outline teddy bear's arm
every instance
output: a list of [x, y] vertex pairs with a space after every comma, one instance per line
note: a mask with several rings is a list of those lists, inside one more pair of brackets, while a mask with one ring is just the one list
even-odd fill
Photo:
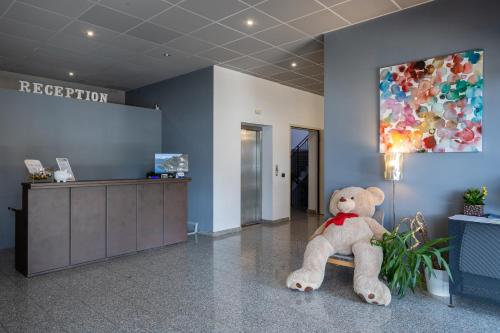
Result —
[[388, 233], [389, 233], [385, 228], [374, 219], [369, 217], [365, 217], [364, 219], [369, 226], [374, 235], [375, 239], [380, 240], [382, 239], [383, 234]]
[[314, 233], [310, 236], [309, 240], [311, 240], [317, 236], [322, 234], [324, 232], [325, 226], [328, 221], [325, 221], [322, 225], [318, 227]]

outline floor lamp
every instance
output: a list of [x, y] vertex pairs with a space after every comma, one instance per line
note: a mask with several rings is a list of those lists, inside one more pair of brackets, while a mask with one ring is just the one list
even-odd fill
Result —
[[384, 156], [385, 166], [384, 176], [386, 180], [392, 181], [392, 206], [393, 226], [393, 230], [396, 225], [395, 200], [395, 189], [396, 181], [402, 180], [403, 160], [403, 153], [399, 152], [386, 152]]

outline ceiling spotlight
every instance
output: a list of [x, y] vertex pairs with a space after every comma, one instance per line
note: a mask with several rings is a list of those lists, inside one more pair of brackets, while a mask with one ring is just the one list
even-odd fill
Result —
[[86, 33], [87, 36], [89, 37], [93, 37], [94, 35], [94, 31], [90, 30], [89, 29]]
[[250, 19], [246, 20], [246, 25], [250, 27], [252, 27], [254, 24], [254, 20]]
[[70, 72], [67, 74], [71, 77], [72, 77], [76, 74], [74, 72]]
[[162, 56], [166, 57], [170, 57], [171, 55], [171, 54], [166, 52], [162, 54], [164, 55]]
[[296, 62], [292, 62], [291, 65], [291, 67], [295, 68], [296, 66], [297, 68], [297, 63]]

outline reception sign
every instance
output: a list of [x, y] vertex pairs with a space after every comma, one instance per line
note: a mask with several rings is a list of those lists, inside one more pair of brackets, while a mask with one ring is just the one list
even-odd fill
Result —
[[38, 94], [50, 96], [63, 97], [96, 102], [107, 103], [108, 95], [107, 93], [93, 91], [75, 88], [59, 86], [60, 85], [45, 84], [36, 82], [32, 82], [24, 80], [19, 80], [19, 91], [22, 92]]

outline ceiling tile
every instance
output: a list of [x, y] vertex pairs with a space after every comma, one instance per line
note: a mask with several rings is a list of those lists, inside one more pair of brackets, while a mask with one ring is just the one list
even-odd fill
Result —
[[[251, 34], [261, 31], [280, 24], [280, 22], [269, 16], [254, 9], [255, 8], [250, 8], [227, 18], [219, 22], [219, 23], [230, 27], [244, 33]], [[249, 20], [253, 21], [253, 26], [249, 26], [245, 23]]]
[[79, 16], [93, 5], [93, 3], [87, 0], [19, 0], [22, 2], [26, 3], [45, 9], [64, 15], [71, 17], [77, 17]]
[[348, 23], [330, 11], [325, 9], [326, 10], [289, 22], [289, 24], [300, 30], [305, 32], [310, 35], [314, 36], [322, 34], [331, 31], [335, 30], [347, 25]]
[[314, 65], [313, 66], [309, 66], [299, 67], [295, 70], [296, 72], [307, 76], [318, 75], [324, 73], [324, 69], [322, 66]]
[[170, 29], [184, 33], [190, 33], [211, 23], [211, 21], [204, 18], [198, 15], [189, 12], [178, 7], [173, 7], [156, 17], [151, 20], [152, 22]]
[[41, 28], [36, 26], [5, 18], [0, 18], [0, 33], [3, 33], [7, 35], [12, 35], [18, 37], [44, 42], [54, 35], [54, 31]]
[[252, 6], [256, 5], [263, 2], [268, 1], [266, 0], [240, 0], [240, 2], [242, 2]]
[[[102, 27], [96, 26], [90, 23], [82, 21], [76, 20], [64, 28], [62, 32], [66, 34], [70, 34], [79, 37], [83, 37], [92, 41], [101, 43], [108, 42], [116, 38], [119, 34], [119, 33]], [[94, 33], [93, 37], [89, 37], [85, 34], [89, 31], [91, 31]]]
[[252, 58], [247, 56], [243, 56], [243, 57], [238, 58], [225, 63], [225, 65], [227, 65], [244, 70], [252, 68], [260, 67], [266, 65], [268, 65], [264, 61]]
[[323, 44], [314, 39], [310, 38], [306, 38], [301, 40], [286, 44], [280, 46], [280, 48], [284, 49], [287, 51], [297, 55], [301, 55], [321, 50], [323, 50], [324, 46]]
[[197, 39], [193, 38], [189, 36], [183, 36], [165, 44], [168, 46], [186, 53], [192, 54], [196, 54], [214, 47], [213, 45]]
[[306, 54], [301, 55], [302, 58], [306, 58], [306, 59], [318, 64], [323, 64], [324, 62], [324, 54], [323, 50], [319, 50], [321, 51], [318, 51]]
[[281, 25], [276, 27], [263, 31], [253, 35], [255, 37], [259, 39], [267, 42], [277, 46], [282, 44], [287, 43], [301, 39], [307, 36], [306, 35], [296, 30], [285, 25]]
[[312, 75], [311, 77], [316, 79], [322, 82], [324, 81], [324, 73], [323, 73], [316, 75]]
[[293, 55], [277, 48], [271, 48], [266, 50], [252, 54], [252, 57], [265, 61], [269, 63], [273, 63], [277, 62], [282, 61], [291, 57], [293, 57]]
[[153, 16], [163, 11], [172, 6], [169, 4], [160, 0], [101, 0], [100, 4], [126, 13], [143, 19], [148, 19]]
[[279, 73], [283, 73], [287, 70], [285, 70], [283, 68], [272, 65], [266, 65], [261, 67], [253, 68], [248, 70], [249, 72], [261, 75], [270, 76], [271, 76], [275, 75]]
[[216, 48], [206, 51], [200, 54], [200, 56], [213, 60], [217, 62], [225, 62], [230, 60], [234, 58], [240, 57], [241, 55], [232, 51], [220, 47], [216, 47]]
[[24, 4], [16, 2], [10, 8], [5, 14], [5, 17], [17, 20], [23, 22], [38, 26], [51, 30], [58, 30], [71, 21], [69, 18]]
[[181, 34], [165, 28], [153, 24], [146, 22], [126, 33], [130, 35], [157, 43], [162, 44], [181, 36]]
[[240, 38], [245, 36], [238, 32], [224, 27], [218, 24], [213, 24], [193, 33], [192, 35], [204, 41], [219, 45], [221, 45]]
[[236, 68], [243, 69], [247, 69], [264, 66], [268, 64], [264, 61], [257, 59], [252, 58], [247, 56], [242, 56], [244, 57], [234, 59], [227, 62], [225, 64]]
[[[273, 63], [276, 65], [285, 68], [285, 69], [297, 71], [299, 69], [305, 67], [309, 67], [313, 65], [313, 64], [306, 60], [297, 57], [293, 57], [282, 61]], [[292, 63], [296, 63], [296, 67], [292, 67]]]
[[309, 86], [314, 85], [319, 83], [318, 81], [308, 77], [304, 77], [300, 78], [289, 81], [291, 83], [300, 86]]
[[80, 17], [80, 21], [81, 20], [100, 26], [116, 31], [120, 32], [124, 32], [137, 25], [142, 21], [129, 15], [123, 14], [118, 12], [102, 6], [96, 5]]
[[31, 55], [41, 44], [37, 42], [24, 39], [17, 38], [0, 34], [0, 56], [8, 58], [15, 58], [19, 59]]
[[0, 0], [0, 16], [7, 10], [13, 1], [14, 0]]
[[409, 8], [418, 5], [426, 3], [431, 1], [433, 0], [395, 0], [397, 4], [403, 8]]
[[121, 35], [108, 43], [109, 44], [115, 46], [134, 52], [142, 52], [156, 47], [155, 43], [131, 36], [125, 35]]
[[180, 4], [180, 6], [191, 11], [208, 18], [214, 20], [218, 20], [233, 14], [248, 7], [242, 3], [235, 0], [209, 0], [211, 1], [203, 0], [186, 0]]
[[270, 0], [257, 6], [256, 7], [270, 15], [275, 17], [285, 22], [294, 19], [311, 13], [325, 8], [313, 0]]
[[106, 58], [115, 59], [113, 60], [120, 59], [131, 59], [137, 56], [138, 52], [131, 51], [126, 49], [107, 44], [105, 44], [95, 50], [91, 50], [90, 54], [94, 53]]
[[53, 46], [75, 52], [83, 53], [87, 53], [101, 46], [101, 44], [82, 35], [79, 36], [62, 32], [59, 33], [49, 40], [48, 44]]
[[355, 23], [366, 20], [370, 19], [396, 11], [399, 8], [390, 0], [351, 0], [351, 1], [340, 4], [331, 9], [352, 23]]
[[321, 91], [325, 88], [324, 87], [323, 83], [316, 81], [314, 83], [308, 84], [304, 84], [303, 86], [313, 90]]
[[29, 59], [37, 63], [42, 64], [48, 68], [55, 68], [64, 67], [82, 73], [97, 73], [106, 67], [111, 65], [114, 61], [97, 55], [91, 57], [86, 55], [80, 54], [67, 50], [50, 46], [45, 46], [42, 48], [38, 49], [34, 55]]
[[302, 78], [303, 76], [300, 75], [290, 71], [286, 71], [286, 72], [281, 73], [271, 76], [275, 79], [282, 81], [288, 81], [290, 80]]
[[249, 54], [253, 53], [269, 48], [269, 45], [251, 37], [246, 37], [241, 39], [224, 45], [224, 47], [243, 54]]
[[347, 0], [317, 0], [326, 6], [329, 7], [339, 4], [346, 1]]

